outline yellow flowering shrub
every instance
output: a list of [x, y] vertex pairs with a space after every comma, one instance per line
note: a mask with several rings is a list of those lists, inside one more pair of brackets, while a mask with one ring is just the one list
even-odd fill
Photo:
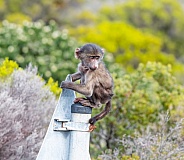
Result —
[[18, 65], [15, 61], [9, 60], [7, 57], [2, 63], [1, 65], [0, 63], [0, 79], [3, 79], [10, 75], [16, 68], [17, 70], [19, 66]]
[[[18, 67], [20, 66], [14, 61], [8, 59], [10, 58], [5, 58], [5, 59], [0, 65], [0, 80], [4, 80], [3, 81], [12, 74], [14, 70], [18, 69], [22, 69]], [[61, 88], [57, 86], [59, 85], [58, 84], [57, 80], [56, 83], [52, 77], [50, 77], [48, 81], [45, 85], [47, 87], [49, 87], [50, 91], [54, 93], [54, 96], [55, 94], [58, 98], [61, 92]], [[41, 81], [45, 81], [41, 76], [40, 79]]]
[[46, 85], [47, 86], [49, 87], [51, 92], [53, 92], [58, 98], [61, 92], [61, 88], [58, 87], [58, 82], [56, 81], [55, 83], [54, 80], [52, 77], [50, 77]]

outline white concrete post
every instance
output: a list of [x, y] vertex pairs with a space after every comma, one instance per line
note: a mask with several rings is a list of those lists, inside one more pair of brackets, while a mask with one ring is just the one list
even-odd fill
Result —
[[[70, 149], [69, 160], [90, 160], [89, 148], [90, 136], [90, 132], [84, 131], [79, 131], [81, 130], [75, 131], [76, 130], [72, 131], [71, 130], [70, 145]], [[89, 124], [88, 122], [91, 117], [92, 109], [89, 107], [85, 107], [77, 103], [78, 104], [73, 104], [71, 107], [72, 119], [71, 117], [72, 122], [77, 122], [80, 126], [80, 122], [82, 126], [84, 123], [88, 124], [87, 127], [88, 131], [89, 129]]]

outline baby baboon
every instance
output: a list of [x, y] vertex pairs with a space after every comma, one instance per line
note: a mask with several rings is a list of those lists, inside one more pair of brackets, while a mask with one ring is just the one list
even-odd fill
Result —
[[[78, 102], [82, 104], [84, 106], [88, 106], [94, 108], [98, 108], [101, 104], [105, 104], [105, 108], [102, 112], [95, 116], [90, 119], [89, 122], [91, 124], [90, 129], [90, 131], [94, 130], [95, 126], [94, 127], [95, 122], [103, 118], [111, 109], [111, 99], [113, 95], [113, 80], [109, 72], [106, 68], [102, 60], [103, 60], [104, 52], [100, 47], [94, 44], [88, 43], [90, 44], [86, 44], [80, 48], [75, 49], [75, 57], [81, 61], [78, 66], [78, 72], [71, 75], [72, 79], [73, 82], [64, 81], [61, 84], [61, 88], [66, 88], [71, 89], [79, 93], [83, 94], [86, 98], [76, 98], [74, 102], [76, 103]], [[77, 80], [80, 79], [81, 83], [79, 84], [73, 83]]]

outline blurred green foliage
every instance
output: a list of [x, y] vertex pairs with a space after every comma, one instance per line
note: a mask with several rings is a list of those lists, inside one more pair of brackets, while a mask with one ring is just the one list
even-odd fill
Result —
[[21, 13], [14, 13], [10, 14], [6, 16], [6, 20], [8, 20], [10, 22], [18, 24], [22, 24], [24, 20], [25, 21], [31, 21], [30, 17], [27, 16]]
[[54, 19], [58, 21], [60, 18], [60, 16], [57, 11], [58, 9], [62, 9], [70, 0], [66, 2], [67, 1], [53, 0], [23, 0], [25, 1], [19, 0], [0, 0], [0, 19], [1, 21], [5, 20], [5, 19], [15, 23], [22, 24], [22, 22], [26, 20], [33, 21], [37, 21], [41, 19], [45, 21], [46, 22], [48, 22], [52, 19]]
[[137, 1], [131, 0], [112, 6], [103, 6], [100, 12], [96, 13], [96, 21], [92, 21], [86, 25], [85, 23], [78, 25], [76, 29], [70, 28], [70, 34], [78, 39], [84, 43], [87, 42], [93, 42], [98, 44], [106, 49], [107, 51], [112, 53], [116, 62], [122, 65], [129, 72], [133, 70], [138, 67], [139, 63], [145, 64], [149, 61], [156, 62], [160, 62], [166, 65], [171, 64], [173, 68], [173, 72], [176, 77], [183, 83], [183, 78], [182, 74], [184, 73], [183, 56], [184, 47], [183, 43], [184, 39], [184, 11], [181, 5], [178, 1], [166, 0], [161, 0], [157, 1], [151, 0], [139, 0]]
[[91, 20], [93, 20], [94, 15], [89, 13], [91, 12], [87, 9], [86, 11], [87, 15], [82, 13], [83, 14], [79, 15], [78, 14], [81, 10], [82, 9], [78, 10], [79, 6], [80, 7], [80, 9], [82, 4], [87, 3], [83, 0], [74, 0], [76, 1], [70, 0], [22, 0], [0, 0], [0, 21], [7, 20], [10, 22], [18, 24], [22, 24], [25, 20], [36, 22], [42, 19], [45, 23], [49, 23], [50, 20], [54, 20], [63, 27], [65, 25], [70, 25], [75, 23], [79, 23], [83, 21], [89, 22], [89, 17], [91, 14]]
[[58, 81], [64, 80], [67, 74], [75, 72], [76, 65], [76, 61], [74, 57], [74, 50], [76, 47], [76, 42], [73, 38], [68, 37], [67, 30], [60, 31], [54, 21], [51, 21], [47, 26], [42, 22], [34, 22], [36, 23], [29, 22], [25, 22], [22, 26], [11, 23], [4, 21], [0, 29], [0, 59], [7, 57], [12, 60], [14, 60], [21, 66], [19, 67], [24, 67], [30, 63], [30, 62], [38, 67], [38, 70], [41, 75], [43, 74], [43, 78], [47, 79], [52, 76], [55, 80], [60, 80]]
[[112, 53], [116, 62], [123, 65], [127, 71], [132, 71], [138, 67], [139, 63], [147, 63], [147, 61], [153, 61], [160, 62], [164, 64], [171, 64], [173, 67], [173, 71], [178, 78], [183, 79], [181, 75], [184, 71], [184, 65], [176, 60], [176, 58], [171, 54], [166, 54], [162, 51], [163, 41], [161, 38], [150, 33], [141, 31], [141, 30], [134, 28], [134, 27], [123, 22], [115, 22], [105, 21], [97, 24], [93, 26], [80, 26], [74, 30], [71, 29], [71, 35], [76, 36], [80, 41], [85, 42], [89, 42], [93, 41], [93, 42], [98, 44], [103, 47], [108, 51]]
[[113, 150], [112, 149], [108, 149], [98, 157], [102, 160], [109, 158], [107, 159], [113, 160], [117, 159], [117, 160], [121, 159], [122, 160], [164, 160], [169, 159], [176, 160], [183, 159], [184, 157], [183, 146], [180, 145], [183, 143], [183, 138], [184, 120], [183, 118], [176, 122], [171, 127], [169, 122], [170, 120], [169, 112], [167, 112], [167, 113], [163, 115], [162, 114], [158, 115], [160, 116], [160, 120], [159, 124], [153, 124], [148, 126], [145, 131], [144, 130], [142, 134], [137, 133], [133, 136], [127, 135], [123, 135], [120, 139], [116, 139], [117, 143], [118, 143], [117, 147]]
[[[183, 106], [184, 94], [184, 90], [183, 86], [176, 82], [176, 78], [172, 74], [171, 64], [166, 66], [159, 63], [153, 62], [149, 62], [145, 65], [141, 63], [138, 68], [134, 72], [130, 74], [118, 75], [115, 73], [113, 74], [115, 86], [114, 91], [115, 94], [113, 98], [112, 112], [101, 121], [102, 122], [97, 123], [97, 133], [101, 134], [94, 134], [92, 140], [91, 138], [93, 144], [101, 143], [98, 144], [99, 148], [92, 147], [95, 153], [97, 153], [99, 149], [108, 148], [113, 148], [116, 144], [115, 140], [118, 136], [121, 140], [122, 135], [126, 134], [129, 135], [133, 135], [136, 131], [140, 132], [145, 130], [147, 126], [153, 123], [156, 124], [160, 122], [159, 115], [162, 113], [164, 113], [168, 110], [176, 110], [180, 105]], [[93, 110], [94, 114], [100, 111]], [[180, 118], [184, 116], [182, 114]]]
[[111, 6], [104, 6], [99, 15], [99, 19], [101, 19], [113, 22], [118, 21], [123, 21], [143, 31], [148, 31], [162, 38], [163, 41], [162, 50], [163, 51], [167, 53], [171, 53], [173, 54], [181, 60], [181, 56], [183, 59], [183, 54], [184, 46], [182, 43], [184, 39], [184, 33], [183, 35], [184, 27], [184, 11], [181, 4], [178, 0], [156, 0], [158, 1], [152, 0], [128, 0], [124, 2], [126, 3], [119, 4], [113, 7]]
[[94, 41], [95, 43], [99, 44], [104, 47], [107, 51], [118, 54], [119, 53], [130, 52], [141, 51], [145, 53], [152, 51], [153, 52], [159, 52], [162, 44], [162, 40], [160, 38], [156, 37], [153, 35], [148, 33], [144, 33], [133, 27], [123, 22], [115, 22], [103, 21], [94, 26], [89, 27], [81, 26], [78, 27], [77, 30], [71, 32], [72, 35], [78, 35], [78, 38], [82, 41], [86, 42], [90, 41]]

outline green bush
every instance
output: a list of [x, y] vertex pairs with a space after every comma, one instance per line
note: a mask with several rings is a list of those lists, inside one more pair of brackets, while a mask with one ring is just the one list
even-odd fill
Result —
[[139, 63], [145, 64], [149, 61], [155, 62], [154, 61], [163, 63], [164, 65], [171, 64], [173, 68], [174, 75], [182, 82], [183, 82], [184, 65], [183, 64], [184, 58], [183, 54], [184, 48], [183, 42], [184, 38], [184, 21], [183, 19], [184, 11], [181, 4], [177, 1], [169, 0], [157, 0], [159, 1], [151, 0], [128, 0], [121, 3], [117, 3], [117, 5], [103, 6], [100, 11], [96, 13], [96, 21], [92, 21], [86, 25], [86, 23], [78, 25], [75, 29], [71, 28], [70, 31], [71, 35], [75, 36], [79, 40], [83, 42], [93, 42], [98, 44], [106, 49], [107, 51], [112, 53], [114, 57], [116, 62], [120, 63], [129, 72], [133, 70], [138, 67]]
[[0, 58], [1, 60], [6, 57], [9, 57], [9, 59], [14, 60], [21, 66], [19, 67], [24, 67], [31, 62], [34, 65], [38, 66], [38, 70], [41, 76], [42, 74], [45, 79], [52, 77], [56, 80], [62, 81], [61, 80], [65, 79], [66, 75], [75, 71], [76, 66], [76, 62], [73, 57], [74, 49], [77, 44], [72, 38], [68, 37], [67, 30], [60, 31], [57, 26], [55, 22], [51, 21], [47, 26], [42, 22], [34, 22], [36, 23], [29, 22], [25, 22], [22, 26], [7, 22], [8, 21], [3, 21], [2, 25], [0, 28]]
[[109, 52], [111, 52], [114, 57], [115, 61], [123, 66], [127, 70], [125, 71], [131, 72], [138, 67], [139, 63], [145, 64], [149, 61], [154, 62], [160, 62], [165, 65], [170, 64], [173, 66], [173, 71], [175, 76], [183, 82], [183, 76], [181, 76], [184, 71], [184, 66], [182, 63], [178, 62], [174, 55], [170, 54], [166, 54], [162, 51], [163, 43], [163, 39], [151, 33], [142, 31], [124, 22], [116, 21], [112, 22], [108, 21], [103, 21], [93, 26], [80, 26], [74, 30], [71, 30], [71, 35], [76, 36], [79, 40], [83, 42], [83, 43], [91, 41], [98, 44], [104, 48]]
[[[113, 74], [115, 86], [114, 91], [115, 94], [113, 98], [112, 112], [98, 123], [97, 122], [97, 127], [96, 134], [92, 134], [93, 137], [91, 138], [92, 142], [91, 148], [95, 150], [94, 152], [97, 152], [97, 150], [103, 150], [105, 148], [109, 148], [111, 149], [117, 146], [115, 139], [120, 138], [125, 134], [129, 135], [133, 135], [136, 131], [140, 132], [146, 129], [147, 126], [151, 124], [158, 124], [160, 120], [159, 114], [164, 113], [168, 110], [175, 111], [179, 106], [183, 106], [184, 94], [184, 90], [183, 86], [176, 82], [176, 78], [172, 74], [171, 65], [164, 66], [160, 63], [152, 62], [148, 62], [146, 65], [140, 64], [137, 70], [130, 74], [119, 75]], [[100, 110], [93, 110], [94, 114]]]
[[124, 160], [164, 160], [169, 159], [176, 160], [183, 159], [184, 157], [184, 152], [183, 139], [184, 119], [182, 118], [171, 127], [169, 121], [170, 119], [169, 114], [165, 115], [164, 116], [160, 114], [161, 120], [159, 125], [154, 125], [148, 126], [144, 133], [137, 133], [137, 136], [122, 135], [121, 139], [117, 139], [115, 140], [118, 144], [116, 149], [112, 150], [107, 150], [99, 156], [100, 160], [104, 160], [108, 159], [119, 160], [119, 159]]

